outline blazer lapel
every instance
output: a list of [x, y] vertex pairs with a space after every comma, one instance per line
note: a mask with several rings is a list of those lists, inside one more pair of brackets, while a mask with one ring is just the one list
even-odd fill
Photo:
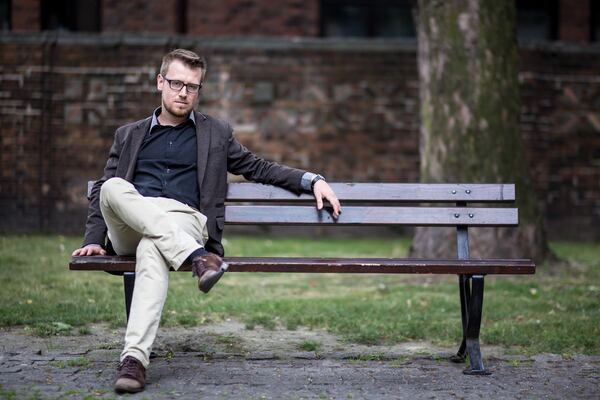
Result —
[[151, 117], [144, 120], [132, 128], [130, 133], [131, 137], [130, 159], [128, 162], [128, 167], [125, 180], [132, 181], [134, 173], [140, 148], [144, 137], [150, 126], [152, 119]]
[[194, 111], [195, 115], [197, 140], [197, 160], [198, 182], [198, 187], [201, 188], [206, 171], [207, 161], [210, 144], [211, 129], [212, 125], [206, 117], [200, 113]]

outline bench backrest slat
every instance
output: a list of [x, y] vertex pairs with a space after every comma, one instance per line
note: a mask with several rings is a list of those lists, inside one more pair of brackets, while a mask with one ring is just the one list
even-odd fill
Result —
[[[515, 184], [405, 184], [383, 183], [330, 183], [341, 202], [380, 202], [385, 203], [406, 202], [515, 202]], [[255, 183], [230, 183], [228, 187], [227, 202], [249, 202], [253, 201], [266, 202], [286, 201], [297, 202], [313, 202], [315, 197], [307, 193], [297, 195], [287, 190], [274, 186]], [[89, 181], [87, 187], [87, 195], [89, 198], [94, 181]]]
[[[384, 183], [330, 183], [340, 201], [345, 202], [382, 202], [387, 203], [402, 202], [513, 202], [515, 198], [515, 184], [406, 184]], [[263, 202], [287, 201], [310, 202], [314, 201], [312, 194], [297, 195], [287, 190], [272, 186], [254, 183], [230, 183], [228, 188], [227, 201], [232, 202], [258, 201]]]
[[[255, 183], [230, 183], [224, 220], [227, 224], [250, 225], [316, 225], [320, 224], [345, 225], [381, 225], [444, 226], [518, 226], [518, 210], [514, 208], [493, 208], [467, 207], [466, 203], [481, 202], [515, 202], [515, 184], [423, 184], [365, 183], [330, 183], [343, 205], [343, 213], [336, 222], [326, 210], [318, 212], [314, 206], [315, 198], [310, 194], [297, 195], [287, 190], [272, 186]], [[434, 207], [430, 206], [412, 207], [391, 207], [393, 203], [446, 202], [453, 203], [454, 207]], [[88, 182], [88, 197], [94, 183]], [[358, 207], [359, 202], [366, 203]], [[254, 202], [261, 204], [247, 204]]]
[[518, 226], [518, 210], [514, 208], [439, 207], [382, 207], [344, 206], [341, 215], [335, 223], [329, 211], [317, 211], [315, 206], [263, 205], [256, 205], [244, 206], [226, 205], [225, 222], [229, 224], [298, 225], [308, 225], [328, 223], [338, 225], [355, 225], [359, 224], [376, 225], [415, 225], [438, 226], [454, 226], [458, 225], [471, 226]]

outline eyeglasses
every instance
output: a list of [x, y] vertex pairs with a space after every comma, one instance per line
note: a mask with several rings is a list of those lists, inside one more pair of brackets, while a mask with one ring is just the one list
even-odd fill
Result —
[[202, 83], [198, 84], [190, 83], [185, 84], [185, 83], [179, 80], [171, 80], [165, 77], [163, 77], [168, 83], [170, 88], [175, 91], [180, 91], [185, 85], [187, 93], [198, 93], [201, 87], [202, 87]]

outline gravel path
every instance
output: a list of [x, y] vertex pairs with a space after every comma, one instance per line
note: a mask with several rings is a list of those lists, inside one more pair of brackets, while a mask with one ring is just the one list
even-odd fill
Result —
[[[427, 343], [409, 343], [393, 346], [362, 346], [345, 344], [325, 332], [303, 330], [291, 331], [282, 330], [268, 331], [257, 329], [249, 331], [237, 322], [226, 321], [205, 326], [187, 329], [177, 328], [163, 329], [157, 341], [156, 354], [148, 371], [146, 391], [136, 395], [123, 397], [145, 399], [303, 399], [381, 399], [414, 398], [437, 399], [458, 398], [527, 399], [600, 398], [600, 356], [577, 355], [567, 358], [558, 355], [546, 354], [532, 356], [508, 355], [502, 349], [484, 346], [485, 364], [492, 372], [492, 376], [476, 377], [461, 374], [464, 365], [450, 363], [446, 360], [453, 350], [433, 346]], [[20, 328], [0, 329], [0, 398], [78, 399], [83, 398], [121, 398], [112, 391], [112, 387], [123, 331], [111, 330], [104, 326], [92, 326], [90, 335], [58, 336], [40, 339]], [[317, 351], [301, 351], [300, 343], [318, 343]]]

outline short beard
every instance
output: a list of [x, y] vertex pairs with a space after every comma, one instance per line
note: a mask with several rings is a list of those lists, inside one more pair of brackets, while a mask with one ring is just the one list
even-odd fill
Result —
[[185, 117], [190, 114], [193, 109], [193, 108], [187, 111], [182, 110], [177, 108], [174, 108], [164, 105], [164, 107], [168, 113], [169, 112], [172, 115], [176, 117]]

